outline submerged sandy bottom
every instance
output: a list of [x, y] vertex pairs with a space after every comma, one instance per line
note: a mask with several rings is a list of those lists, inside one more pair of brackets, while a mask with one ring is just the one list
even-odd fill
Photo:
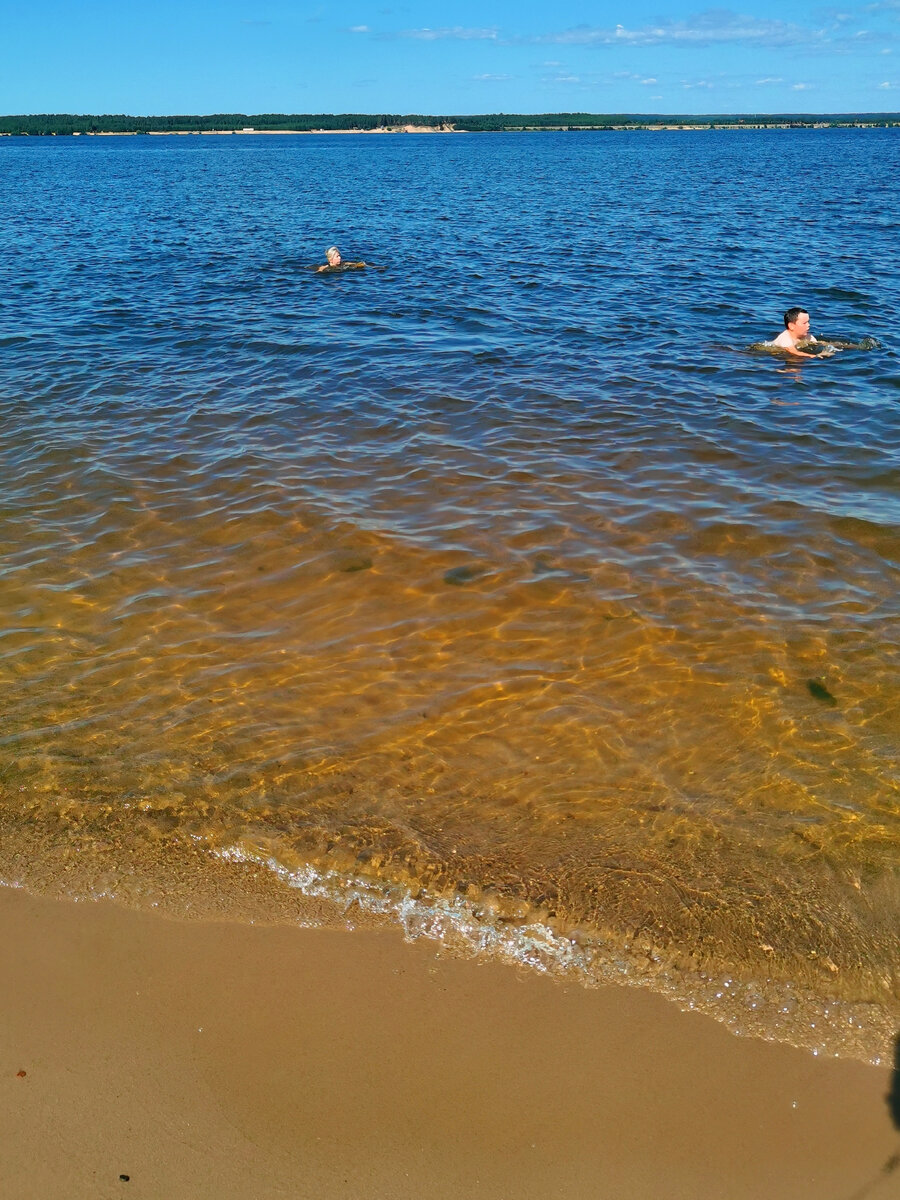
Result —
[[102, 903], [73, 904], [0, 888], [0, 944], [4, 947], [0, 1089], [0, 1188], [6, 1200], [59, 1196], [100, 1200], [108, 1196], [265, 1200], [269, 1197], [437, 1200], [644, 1197], [813, 1200], [896, 1195], [900, 1171], [889, 1166], [900, 1145], [887, 1097], [897, 1084], [889, 1069], [812, 1056], [785, 1046], [736, 1038], [700, 1014], [683, 1014], [654, 994], [613, 987], [591, 991], [517, 974], [501, 964], [439, 959], [427, 944], [405, 945], [395, 931], [312, 929], [175, 921]]

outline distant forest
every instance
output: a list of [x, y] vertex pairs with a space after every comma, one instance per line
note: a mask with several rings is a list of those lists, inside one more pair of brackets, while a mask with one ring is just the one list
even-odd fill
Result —
[[900, 124], [899, 113], [686, 115], [560, 113], [550, 114], [498, 114], [439, 116], [419, 114], [230, 114], [157, 116], [44, 114], [0, 116], [0, 134], [37, 136], [106, 133], [146, 133], [259, 130], [307, 131], [324, 130], [367, 130], [410, 125], [448, 127], [462, 131], [502, 131], [530, 129], [612, 129], [624, 127], [675, 126], [786, 125], [796, 127]]

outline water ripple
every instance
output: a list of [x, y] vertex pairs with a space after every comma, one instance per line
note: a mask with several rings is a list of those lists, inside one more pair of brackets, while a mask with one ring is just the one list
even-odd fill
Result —
[[[0, 358], [0, 672], [6, 711], [0, 739], [1, 874], [79, 893], [151, 897], [162, 854], [174, 872], [189, 854], [268, 864], [276, 879], [371, 898], [411, 929], [586, 978], [629, 977], [769, 1036], [876, 1058], [898, 1011], [900, 451], [896, 226], [870, 203], [898, 177], [900, 138], [890, 131], [837, 131], [803, 167], [804, 210], [796, 212], [797, 133], [471, 136], [432, 138], [0, 139]], [[777, 332], [781, 308], [808, 303], [816, 332], [840, 348], [830, 360], [793, 364], [753, 348]], [[333, 240], [380, 269], [321, 277], [311, 268]], [[779, 228], [797, 229], [804, 250], [786, 260]]]

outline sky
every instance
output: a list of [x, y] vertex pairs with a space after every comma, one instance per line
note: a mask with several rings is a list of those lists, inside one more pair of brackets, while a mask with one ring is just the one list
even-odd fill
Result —
[[156, 0], [152, 6], [128, 0], [36, 0], [28, 8], [18, 0], [0, 0], [0, 113], [124, 113], [140, 115], [228, 112], [344, 112], [448, 115], [492, 112], [709, 113], [758, 112], [892, 112], [900, 109], [900, 0], [858, 0], [831, 6], [803, 1], [738, 0], [737, 7], [704, 8], [687, 0], [518, 0], [453, 0], [391, 4], [376, 0], [335, 0], [327, 4], [295, 0]]

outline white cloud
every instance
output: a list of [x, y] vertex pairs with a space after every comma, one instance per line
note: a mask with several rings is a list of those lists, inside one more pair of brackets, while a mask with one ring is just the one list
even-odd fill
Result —
[[540, 35], [537, 40], [550, 43], [642, 46], [664, 44], [687, 46], [704, 46], [729, 43], [766, 46], [805, 45], [823, 36], [822, 31], [775, 19], [764, 19], [736, 14], [723, 9], [716, 9], [695, 15], [683, 21], [663, 21], [656, 24], [630, 29], [620, 24], [611, 29], [582, 25], [568, 30]]
[[783, 82], [783, 77], [765, 77], [760, 79], [756, 80], [756, 86], [778, 84]]
[[419, 29], [401, 31], [400, 36], [404, 37], [430, 41], [447, 39], [464, 40], [496, 40], [498, 36], [497, 28], [469, 28], [456, 26], [433, 29], [427, 27]]
[[878, 89], [889, 90], [895, 86], [889, 82], [884, 82], [878, 85]]
[[506, 81], [512, 79], [514, 76], [507, 74], [497, 74], [486, 73], [482, 74], [479, 74], [472, 77], [474, 81], [495, 82]]
[[802, 82], [792, 85], [792, 90], [798, 91], [811, 90], [813, 86], [812, 84]]
[[639, 81], [642, 85], [655, 85], [659, 82], [656, 78], [650, 77], [648, 78], [644, 78]]
[[[535, 35], [527, 35], [501, 31], [500, 27], [448, 26], [411, 28], [373, 33], [368, 25], [353, 26], [351, 32], [368, 33], [384, 41], [399, 38], [423, 41], [490, 41], [497, 45], [581, 46], [637, 48], [661, 45], [692, 48], [738, 45], [748, 49], [758, 48], [775, 49], [796, 48], [808, 54], [835, 53], [859, 53], [863, 46], [873, 55], [887, 42], [897, 42], [897, 34], [885, 30], [859, 29], [854, 32], [848, 27], [851, 22], [862, 24], [864, 13], [900, 12], [900, 0], [874, 0], [853, 15], [846, 11], [820, 10], [816, 23], [802, 24], [774, 17], [761, 17], [739, 13], [723, 7], [710, 8], [678, 20], [665, 19], [632, 27], [627, 25], [603, 26], [585, 24]], [[559, 60], [547, 60], [539, 65], [545, 69], [566, 69]]]
[[[863, 44], [875, 52], [875, 42], [896, 41], [897, 34], [863, 29], [851, 32], [849, 22], [861, 23], [864, 12], [900, 11], [900, 0], [876, 0], [852, 15], [848, 12], [820, 11], [817, 24], [800, 24], [793, 21], [741, 14], [722, 7], [711, 8], [679, 20], [665, 19], [633, 27], [622, 24], [611, 26], [581, 25], [534, 35], [503, 33], [498, 26], [485, 27], [449, 26], [412, 28], [373, 35], [383, 39], [489, 41], [504, 45], [573, 45], [635, 48], [660, 45], [691, 48], [731, 45], [778, 49], [796, 47], [809, 53], [857, 51]], [[547, 69], [560, 69], [564, 65], [557, 60], [548, 60], [540, 65]], [[353, 26], [353, 32], [372, 32], [368, 26]]]

